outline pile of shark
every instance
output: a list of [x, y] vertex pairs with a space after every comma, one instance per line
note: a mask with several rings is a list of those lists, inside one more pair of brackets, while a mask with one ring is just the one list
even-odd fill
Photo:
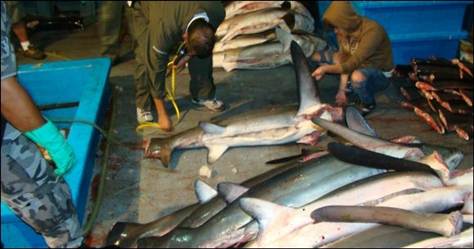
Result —
[[326, 151], [294, 157], [264, 173], [240, 183], [220, 182], [215, 190], [200, 180], [195, 181], [195, 190], [198, 202], [146, 224], [119, 222], [114, 225], [107, 237], [106, 246], [148, 248], [171, 248], [278, 247], [332, 247], [343, 241], [353, 239], [367, 231], [385, 225], [402, 227], [411, 231], [422, 231], [432, 236], [421, 239], [411, 238], [405, 240], [397, 238], [398, 247], [456, 247], [473, 246], [473, 169], [456, 170], [464, 155], [455, 149], [426, 144], [413, 137], [404, 137], [388, 140], [378, 137], [374, 130], [355, 108], [348, 107], [345, 111], [321, 102], [317, 86], [312, 77], [305, 54], [296, 42], [290, 44], [291, 57], [295, 70], [300, 101], [298, 108], [287, 109], [280, 113], [240, 120], [226, 124], [201, 123], [197, 127], [166, 139], [150, 139], [145, 154], [159, 159], [168, 166], [173, 150], [202, 147], [209, 148], [208, 162], [215, 162], [229, 147], [282, 144], [294, 142], [314, 144], [319, 137], [329, 132], [345, 141], [329, 143]]
[[291, 63], [289, 47], [291, 40], [295, 40], [302, 48], [307, 57], [311, 56], [316, 50], [322, 50], [327, 46], [326, 42], [322, 39], [312, 35], [314, 28], [314, 19], [306, 7], [297, 1], [233, 1], [225, 7], [226, 13], [225, 19], [219, 26], [216, 31], [216, 35], [219, 40], [216, 43], [213, 52], [213, 67], [221, 67], [228, 71], [236, 69], [267, 69]]

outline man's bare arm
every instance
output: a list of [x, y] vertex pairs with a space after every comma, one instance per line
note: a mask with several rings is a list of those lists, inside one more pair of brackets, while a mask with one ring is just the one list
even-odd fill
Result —
[[28, 94], [24, 89], [17, 81], [16, 77], [11, 77], [1, 81], [1, 112], [5, 119], [11, 123], [14, 127], [23, 132], [32, 130], [37, 128], [44, 124], [45, 122], [40, 112]]

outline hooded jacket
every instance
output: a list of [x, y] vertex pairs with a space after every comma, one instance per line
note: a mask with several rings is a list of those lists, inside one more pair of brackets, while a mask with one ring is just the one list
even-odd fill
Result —
[[391, 45], [389, 38], [383, 27], [376, 22], [365, 17], [359, 16], [353, 9], [350, 2], [344, 1], [343, 2], [333, 1], [323, 15], [323, 22], [332, 26], [343, 30], [348, 33], [347, 37], [337, 37], [340, 51], [349, 56], [342, 61], [341, 66], [344, 74], [350, 73], [359, 68], [375, 68], [384, 71], [389, 71], [394, 68]]

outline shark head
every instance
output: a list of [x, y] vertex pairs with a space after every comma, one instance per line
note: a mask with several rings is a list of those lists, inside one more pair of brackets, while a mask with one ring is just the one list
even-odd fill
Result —
[[145, 151], [144, 156], [147, 158], [154, 158], [158, 159], [162, 162], [163, 166], [167, 168], [169, 164], [171, 159], [171, 155], [174, 149], [170, 144], [169, 139], [155, 138], [151, 138], [151, 139], [145, 142]]

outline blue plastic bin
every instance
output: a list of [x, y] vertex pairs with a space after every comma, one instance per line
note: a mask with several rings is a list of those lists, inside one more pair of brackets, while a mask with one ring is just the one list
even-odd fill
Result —
[[[18, 76], [19, 81], [27, 90], [38, 105], [79, 101], [79, 105], [75, 107], [48, 111], [42, 113], [50, 119], [75, 119], [100, 124], [103, 118], [110, 96], [110, 90], [107, 83], [110, 67], [110, 59], [106, 58], [58, 62], [30, 65], [23, 65], [19, 67]], [[61, 123], [60, 127], [66, 127], [70, 128], [67, 140], [71, 145], [76, 155], [77, 163], [65, 177], [70, 187], [72, 196], [81, 222], [84, 218], [91, 179], [95, 161], [95, 154], [98, 145], [99, 133], [93, 126], [81, 123]], [[2, 203], [1, 208], [1, 239], [4, 246], [8, 248], [14, 247], [19, 248], [30, 248], [47, 247], [43, 238], [11, 212], [8, 206]]]
[[[353, 1], [352, 4], [356, 12], [361, 15], [376, 21], [384, 27], [388, 34], [394, 35], [403, 34], [427, 33], [432, 32], [436, 33], [443, 32], [458, 32], [462, 30], [462, 25], [467, 5], [471, 4], [473, 1]], [[321, 18], [331, 1], [319, 1], [318, 5]]]
[[[459, 45], [459, 40], [467, 37], [467, 33], [462, 31], [462, 24], [467, 6], [473, 2], [469, 1], [353, 1], [352, 4], [356, 12], [361, 15], [376, 21], [384, 27], [388, 34], [392, 43], [393, 55], [395, 64], [406, 64], [414, 57], [422, 57], [434, 56], [450, 58], [456, 57]], [[322, 20], [323, 14], [328, 7], [331, 1], [318, 1], [319, 12]]]
[[427, 33], [400, 35], [390, 35], [390, 39], [392, 44], [392, 52], [395, 65], [396, 64], [408, 64], [412, 58], [416, 57], [419, 58], [427, 58], [432, 56], [439, 57], [448, 58], [448, 59], [456, 57], [459, 49], [459, 40], [467, 37], [467, 33], [462, 31], [453, 34], [451, 33]]

